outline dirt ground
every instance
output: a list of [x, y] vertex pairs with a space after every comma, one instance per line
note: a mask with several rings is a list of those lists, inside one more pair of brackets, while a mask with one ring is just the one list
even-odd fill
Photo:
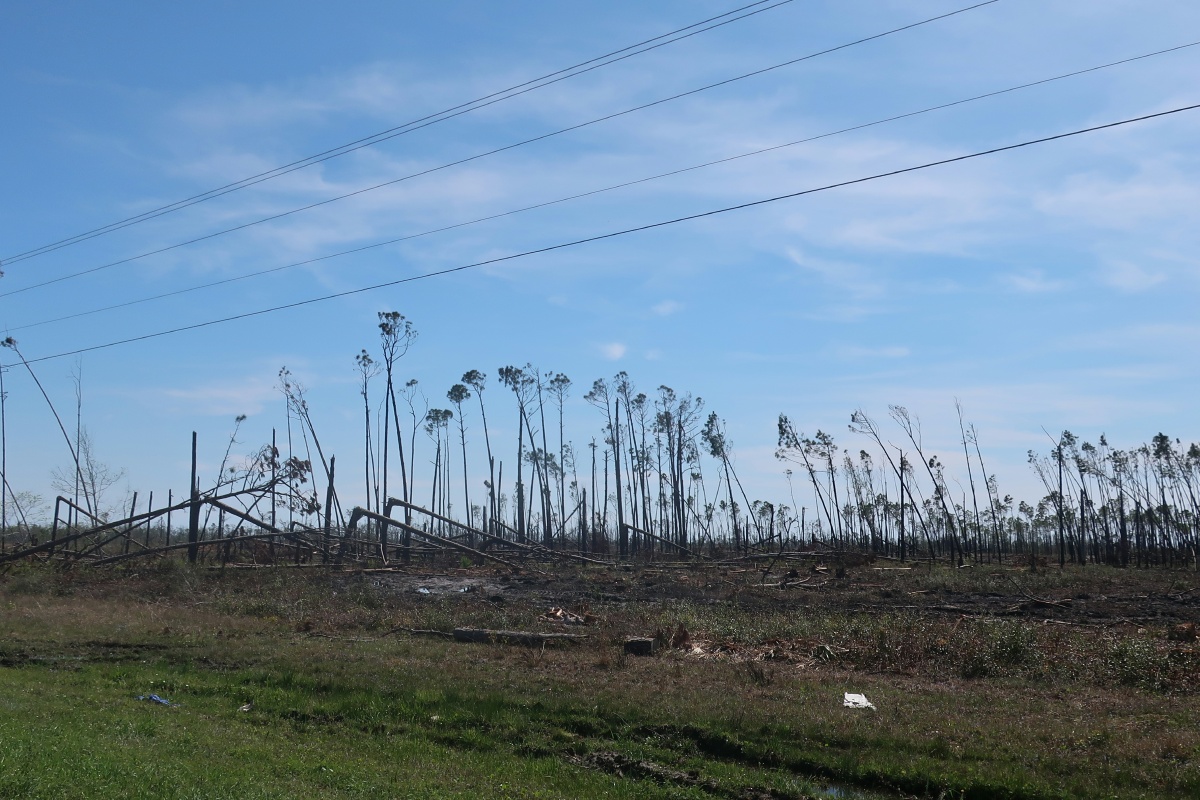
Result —
[[1168, 628], [1200, 623], [1200, 575], [1189, 571], [1116, 569], [1105, 567], [1068, 568], [1065, 573], [1052, 566], [1033, 574], [1026, 568], [991, 565], [952, 570], [891, 562], [845, 566], [835, 560], [781, 559], [754, 564], [688, 564], [600, 566], [529, 563], [519, 574], [507, 569], [477, 568], [441, 570], [416, 567], [393, 571], [373, 571], [363, 574], [374, 587], [388, 594], [435, 597], [466, 596], [497, 604], [596, 609], [686, 601], [697, 604], [735, 604], [745, 610], [790, 611], [815, 613], [901, 611], [935, 615], [1000, 617], [1098, 627], [1149, 626]]

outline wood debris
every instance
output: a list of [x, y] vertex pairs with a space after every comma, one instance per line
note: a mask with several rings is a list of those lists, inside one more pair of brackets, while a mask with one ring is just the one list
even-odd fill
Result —
[[584, 625], [591, 624], [597, 621], [598, 617], [589, 613], [586, 607], [583, 608], [582, 613], [576, 613], [561, 607], [553, 607], [539, 617], [539, 619], [562, 624], [575, 625]]

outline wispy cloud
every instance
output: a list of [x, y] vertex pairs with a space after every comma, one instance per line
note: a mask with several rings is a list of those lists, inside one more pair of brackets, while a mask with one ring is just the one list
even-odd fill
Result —
[[1068, 283], [1062, 279], [1048, 278], [1042, 269], [1027, 269], [1022, 271], [1004, 274], [1000, 278], [1001, 282], [1009, 288], [1018, 292], [1032, 294], [1039, 294], [1056, 292], [1067, 288]]
[[[398, 63], [374, 62], [340, 73], [291, 82], [219, 85], [181, 100], [173, 111], [174, 119], [187, 128], [212, 134], [280, 127], [301, 123], [320, 124], [331, 114], [373, 116], [397, 125], [405, 120], [397, 118], [397, 109], [425, 106], [425, 97], [436, 98], [441, 87], [432, 76], [415, 76], [411, 68]], [[463, 91], [460, 85], [454, 92]]]
[[198, 385], [169, 387], [156, 389], [139, 390], [139, 397], [156, 397], [163, 407], [173, 409], [178, 413], [217, 416], [255, 415], [264, 411], [268, 403], [278, 400], [281, 396], [274, 376], [266, 374], [256, 375], [252, 374], [241, 378], [206, 381]]
[[847, 291], [853, 296], [859, 298], [869, 298], [883, 295], [886, 284], [859, 263], [815, 257], [795, 247], [789, 247], [786, 251], [788, 257], [795, 265], [820, 278], [823, 282]]
[[[773, 472], [771, 407], [790, 404], [828, 431], [858, 404], [899, 402], [924, 415], [930, 442], [948, 457], [961, 448], [951, 398], [961, 397], [981, 429], [990, 468], [1027, 473], [1022, 451], [1047, 444], [1040, 428], [1086, 427], [1136, 439], [1143, 429], [1195, 430], [1195, 302], [1200, 288], [1196, 116], [1164, 120], [865, 183], [261, 317], [214, 330], [251, 345], [218, 351], [203, 332], [176, 337], [156, 388], [108, 390], [127, 406], [103, 409], [143, 431], [156, 415], [163, 430], [188, 416], [217, 425], [242, 413], [279, 419], [276, 367], [250, 362], [297, 341], [324, 377], [311, 399], [335, 443], [361, 438], [349, 356], [375, 341], [374, 312], [393, 307], [411, 315], [425, 336], [403, 367], [425, 387], [450, 386], [466, 366], [535, 361], [575, 375], [604, 364], [695, 391], [729, 418], [743, 458]], [[176, 289], [202, 275], [227, 278], [561, 198], [1156, 48], [1163, 31], [1194, 29], [1200, 10], [1185, 0], [1166, 0], [1149, 23], [1137, 3], [1070, 3], [958, 18], [935, 47], [856, 48], [854, 57], [816, 60], [403, 182], [156, 257], [44, 293], [10, 299], [10, 315], [30, 320]], [[71, 164], [51, 154], [27, 173], [72, 193], [70, 210], [28, 201], [8, 208], [13, 230], [90, 217], [116, 198], [135, 214], [530, 78], [622, 40], [618, 30], [655, 29], [648, 16], [597, 11], [607, 24], [554, 31], [508, 21], [479, 40], [461, 38], [461, 18], [437, 5], [408, 30], [421, 41], [398, 56], [394, 41], [335, 49], [285, 75], [247, 63], [238, 83], [217, 69], [159, 74], [134, 50], [111, 75], [63, 50], [44, 60], [73, 82], [154, 74], [154, 89], [90, 92], [95, 103], [140, 102], [132, 109], [53, 101], [54, 83], [38, 87], [97, 157]], [[293, 302], [955, 156], [1176, 104], [1200, 61], [1200, 50], [817, 141], [347, 256], [86, 322], [43, 327], [31, 345], [48, 352]], [[123, 231], [77, 251], [85, 267], [226, 228], [490, 150], [816, 49], [785, 17], [810, 21], [814, 11], [792, 4], [779, 12], [619, 64]], [[904, 20], [914, 3], [888, 4], [867, 22], [829, 3], [814, 30], [873, 29]], [[94, 357], [114, 381], [138, 371], [140, 344]], [[42, 42], [24, 38], [16, 44], [36, 69]], [[647, 14], [687, 19], [688, 4], [675, 2]], [[39, 137], [34, 113], [9, 132]], [[199, 58], [222, 50], [183, 38]], [[35, 279], [15, 263], [5, 282]], [[45, 272], [68, 268], [51, 255]], [[1014, 63], [1012, 42], [1030, 56]]]
[[681, 310], [683, 306], [678, 301], [672, 300], [665, 300], [651, 307], [652, 312], [659, 316], [668, 316]]
[[1131, 350], [1156, 354], [1191, 353], [1200, 345], [1200, 323], [1148, 322], [1143, 324], [1121, 325], [1102, 330], [1092, 330], [1063, 337], [1058, 343], [1059, 347], [1072, 350], [1093, 350], [1109, 352], [1117, 350]]
[[877, 358], [892, 359], [905, 358], [911, 355], [911, 350], [906, 346], [897, 345], [874, 347], [868, 347], [853, 345], [842, 345], [834, 348], [835, 354], [841, 358], [864, 359], [873, 359]]
[[1165, 273], [1150, 270], [1131, 261], [1121, 260], [1112, 260], [1105, 264], [1102, 274], [1102, 278], [1106, 284], [1126, 292], [1140, 292], [1145, 291], [1165, 281], [1166, 277]]

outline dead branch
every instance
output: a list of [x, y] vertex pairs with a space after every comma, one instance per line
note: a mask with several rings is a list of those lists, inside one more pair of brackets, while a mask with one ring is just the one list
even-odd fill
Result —
[[354, 530], [359, 519], [364, 518], [371, 519], [386, 525], [392, 525], [428, 541], [468, 553], [479, 558], [494, 561], [502, 564], [516, 571], [521, 571], [521, 566], [507, 560], [475, 549], [438, 535], [430, 533], [392, 518], [356, 506], [352, 511], [347, 527], [348, 532]]
[[680, 544], [673, 542], [658, 535], [625, 523], [624, 527], [628, 530], [644, 535], [675, 548], [686, 555], [693, 556], [692, 551]]

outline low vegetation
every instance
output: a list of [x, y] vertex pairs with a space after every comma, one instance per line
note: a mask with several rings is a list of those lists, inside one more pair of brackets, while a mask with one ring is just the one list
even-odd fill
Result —
[[[1146, 798], [1200, 794], [1200, 716], [1195, 701], [1197, 592], [1194, 572], [1089, 569], [1031, 574], [1000, 569], [838, 567], [835, 561], [751, 569], [742, 563], [614, 568], [528, 565], [520, 572], [451, 566], [345, 572], [319, 568], [213, 569], [167, 560], [124, 571], [13, 566], [0, 580], [0, 796], [43, 797], [772, 797]], [[580, 644], [540, 649], [458, 643], [439, 634], [460, 627], [586, 633]], [[657, 635], [662, 648], [649, 658], [625, 654], [625, 637]], [[865, 693], [878, 710], [843, 708], [843, 692]]]

